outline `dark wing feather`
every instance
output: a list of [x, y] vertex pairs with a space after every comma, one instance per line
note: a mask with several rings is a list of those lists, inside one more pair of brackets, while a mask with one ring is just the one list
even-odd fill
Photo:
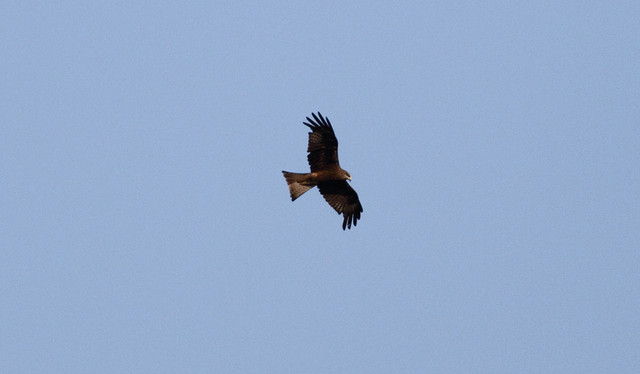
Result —
[[343, 214], [344, 218], [343, 225], [343, 231], [347, 226], [350, 230], [352, 222], [355, 227], [357, 224], [357, 220], [360, 219], [363, 209], [356, 192], [345, 180], [335, 180], [337, 181], [322, 182], [317, 185], [320, 192], [328, 203], [340, 214]]
[[308, 154], [307, 158], [312, 172], [329, 169], [338, 164], [338, 143], [329, 119], [323, 117], [318, 111], [318, 115], [312, 113], [313, 119], [306, 117], [308, 122], [302, 122], [312, 130], [309, 134]]

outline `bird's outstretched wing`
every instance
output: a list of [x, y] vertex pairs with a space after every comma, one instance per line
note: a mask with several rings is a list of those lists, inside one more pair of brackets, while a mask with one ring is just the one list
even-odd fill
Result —
[[331, 169], [339, 165], [338, 156], [338, 142], [329, 119], [324, 117], [318, 111], [318, 114], [312, 113], [313, 119], [306, 117], [308, 122], [302, 122], [312, 130], [309, 134], [308, 154], [307, 158], [310, 166], [311, 172], [326, 170]]
[[348, 227], [350, 230], [352, 222], [355, 228], [357, 224], [357, 220], [360, 219], [363, 209], [356, 192], [345, 180], [337, 180], [324, 182], [318, 184], [318, 189], [325, 199], [339, 214], [343, 214], [344, 218], [342, 226], [343, 230]]

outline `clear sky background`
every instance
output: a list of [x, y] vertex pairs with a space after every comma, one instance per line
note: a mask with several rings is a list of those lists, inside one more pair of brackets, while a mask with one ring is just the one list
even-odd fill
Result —
[[[4, 1], [0, 7], [0, 206], [0, 371], [4, 373], [463, 373], [640, 372], [640, 3], [636, 1], [435, 2], [233, 1], [185, 2]], [[293, 204], [280, 170], [306, 171], [307, 128], [301, 124], [305, 117], [318, 110], [331, 119], [340, 143], [340, 164], [349, 171], [365, 210], [355, 229], [342, 231], [341, 220], [314, 188]]]

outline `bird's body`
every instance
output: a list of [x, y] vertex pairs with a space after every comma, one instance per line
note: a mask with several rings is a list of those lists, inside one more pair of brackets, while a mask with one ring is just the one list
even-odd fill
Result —
[[356, 225], [363, 209], [356, 192], [346, 181], [351, 179], [351, 175], [345, 170], [340, 167], [337, 153], [338, 143], [328, 118], [324, 118], [318, 111], [318, 115], [312, 113], [313, 119], [308, 118], [304, 124], [312, 130], [309, 134], [308, 157], [311, 173], [294, 173], [282, 171], [289, 187], [290, 195], [293, 201], [316, 185], [325, 199], [338, 213], [344, 215], [343, 228], [351, 228], [351, 224]]

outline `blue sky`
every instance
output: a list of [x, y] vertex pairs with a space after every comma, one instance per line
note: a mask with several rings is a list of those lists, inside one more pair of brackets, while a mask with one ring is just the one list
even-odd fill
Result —
[[[128, 372], [271, 373], [640, 372], [640, 69], [640, 5], [636, 2], [346, 2], [240, 1], [188, 2], [19, 2], [4, 2], [0, 8], [0, 172], [0, 254], [0, 371], [10, 373]], [[314, 189], [292, 204], [280, 170], [306, 171], [307, 130], [301, 122], [314, 110], [330, 117], [340, 143], [340, 157], [365, 210], [355, 229], [342, 231], [341, 220]]]

